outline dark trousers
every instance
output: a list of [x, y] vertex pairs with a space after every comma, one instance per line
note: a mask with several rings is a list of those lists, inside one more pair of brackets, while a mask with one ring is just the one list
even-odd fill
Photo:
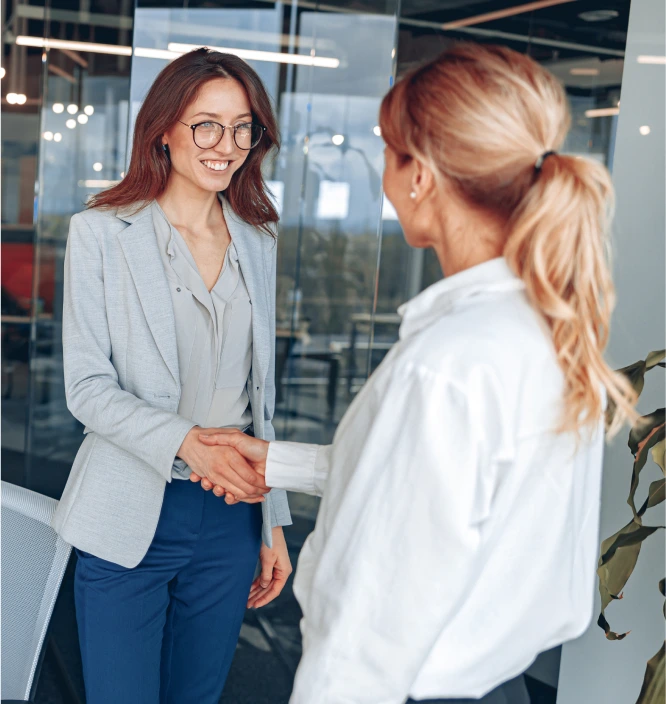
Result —
[[410, 699], [407, 704], [530, 704], [530, 699], [523, 675], [503, 684], [480, 699], [452, 699], [420, 700], [418, 701]]
[[155, 536], [146, 556], [136, 568], [128, 569], [80, 551], [75, 576], [76, 608], [87, 700], [87, 704], [215, 704], [219, 701], [235, 650], [259, 553], [262, 519], [260, 505], [239, 504], [232, 506], [190, 481], [174, 480], [166, 487], [163, 505]]

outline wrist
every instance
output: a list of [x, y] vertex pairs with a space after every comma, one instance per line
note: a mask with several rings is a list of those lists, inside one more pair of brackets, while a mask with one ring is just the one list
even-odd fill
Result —
[[200, 444], [198, 436], [201, 431], [200, 426], [194, 426], [186, 435], [177, 453], [177, 457], [181, 458], [191, 469], [195, 457], [194, 448]]

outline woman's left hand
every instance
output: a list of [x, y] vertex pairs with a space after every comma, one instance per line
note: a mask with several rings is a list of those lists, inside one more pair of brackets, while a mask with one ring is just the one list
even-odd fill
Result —
[[247, 608], [260, 608], [274, 600], [282, 591], [293, 569], [291, 564], [282, 527], [272, 528], [273, 548], [269, 548], [263, 544], [260, 551], [261, 573], [252, 584], [247, 604]]

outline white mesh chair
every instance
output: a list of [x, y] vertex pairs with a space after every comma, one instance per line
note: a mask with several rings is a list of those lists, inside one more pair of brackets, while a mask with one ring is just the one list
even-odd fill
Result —
[[15, 701], [29, 701], [34, 692], [38, 671], [52, 613], [71, 551], [71, 546], [62, 540], [49, 525], [58, 501], [3, 481], [1, 485], [1, 577], [1, 696], [2, 702]]

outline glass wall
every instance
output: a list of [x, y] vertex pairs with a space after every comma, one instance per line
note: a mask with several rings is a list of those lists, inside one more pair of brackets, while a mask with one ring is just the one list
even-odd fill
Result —
[[[2, 80], [2, 310], [3, 478], [59, 498], [82, 435], [82, 427], [66, 410], [62, 376], [61, 323], [63, 258], [69, 217], [84, 207], [88, 197], [124, 177], [132, 125], [148, 88], [161, 68], [181, 52], [204, 45], [238, 53], [259, 72], [272, 98], [282, 133], [282, 151], [265, 171], [281, 217], [278, 255], [276, 408], [275, 425], [278, 438], [328, 444], [343, 413], [399, 335], [398, 306], [442, 276], [433, 253], [408, 249], [392, 206], [382, 198], [383, 143], [376, 123], [380, 101], [396, 76], [461, 39], [505, 44], [544, 63], [565, 85], [573, 110], [573, 128], [565, 150], [612, 164], [630, 0], [609, 0], [601, 10], [595, 0], [543, 3], [541, 9], [525, 11], [508, 0], [355, 0], [273, 2], [269, 0], [138, 0], [135, 8], [129, 0], [53, 0], [44, 7], [15, 0], [6, 6], [5, 76]], [[277, 603], [248, 616], [223, 702], [287, 702], [294, 668], [300, 654], [299, 609], [288, 589]], [[294, 494], [290, 498], [295, 524], [286, 532], [294, 563], [317, 514], [318, 500]], [[540, 678], [555, 684], [552, 667], [545, 666]], [[246, 677], [259, 666], [272, 677]]]

